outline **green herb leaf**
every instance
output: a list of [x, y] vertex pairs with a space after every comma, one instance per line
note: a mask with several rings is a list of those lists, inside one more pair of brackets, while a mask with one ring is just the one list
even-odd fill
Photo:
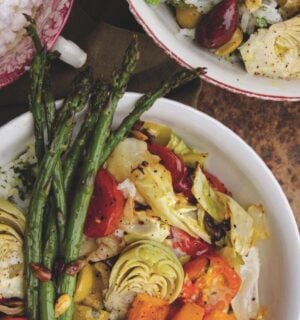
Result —
[[150, 4], [155, 6], [159, 4], [160, 2], [160, 0], [146, 0], [146, 2]]
[[269, 25], [268, 24], [265, 18], [261, 17], [256, 17], [256, 26], [259, 28], [265, 28]]

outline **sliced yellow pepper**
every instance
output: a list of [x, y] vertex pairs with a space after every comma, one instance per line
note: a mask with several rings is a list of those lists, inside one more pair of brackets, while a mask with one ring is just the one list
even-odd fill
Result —
[[91, 291], [92, 289], [94, 278], [94, 274], [93, 267], [89, 264], [87, 264], [80, 272], [78, 277], [76, 289], [74, 299], [75, 302], [80, 302], [84, 300]]
[[103, 308], [104, 304], [103, 303], [103, 290], [108, 287], [109, 273], [109, 269], [104, 263], [100, 262], [99, 262], [92, 266], [93, 270], [93, 278], [91, 290], [82, 302], [83, 305], [91, 307], [99, 311]]

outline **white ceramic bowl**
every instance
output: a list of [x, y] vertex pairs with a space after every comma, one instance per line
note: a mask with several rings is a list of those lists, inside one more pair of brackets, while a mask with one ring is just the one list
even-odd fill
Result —
[[[271, 231], [271, 237], [261, 245], [260, 250], [262, 269], [261, 267], [260, 286], [261, 303], [267, 306], [269, 313], [268, 319], [277, 320], [298, 320], [300, 309], [300, 242], [297, 228], [292, 211], [287, 200], [278, 183], [268, 168], [255, 152], [241, 139], [237, 135], [220, 123], [207, 115], [183, 104], [166, 99], [161, 99], [141, 118], [166, 124], [172, 128], [192, 146], [198, 149], [209, 153], [207, 164], [208, 169], [222, 180], [233, 193], [234, 197], [244, 205], [251, 203], [262, 203], [266, 208]], [[15, 158], [24, 148], [25, 143], [33, 134], [32, 118], [30, 113], [26, 113], [8, 123], [0, 129], [0, 166]], [[140, 95], [135, 93], [127, 93], [119, 104], [114, 121], [114, 125], [119, 124], [122, 118], [131, 110], [134, 103]]]
[[300, 79], [294, 80], [271, 79], [264, 77], [255, 76], [248, 74], [242, 64], [238, 63], [233, 64], [217, 57], [206, 49], [201, 48], [193, 41], [187, 37], [177, 36], [180, 29], [171, 10], [167, 5], [163, 4], [154, 7], [146, 3], [145, 0], [127, 0], [132, 13], [144, 29], [153, 40], [159, 46], [169, 55], [182, 65], [186, 67], [207, 67], [207, 74], [202, 78], [207, 81], [216, 85], [234, 92], [263, 99], [285, 101], [300, 101]]

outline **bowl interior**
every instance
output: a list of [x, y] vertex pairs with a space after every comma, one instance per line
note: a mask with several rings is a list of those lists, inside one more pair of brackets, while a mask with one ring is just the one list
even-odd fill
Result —
[[[300, 243], [298, 231], [291, 209], [279, 185], [267, 167], [254, 151], [234, 133], [216, 120], [196, 110], [173, 101], [166, 99], [159, 99], [152, 108], [141, 118], [166, 124], [186, 140], [188, 144], [198, 149], [209, 153], [207, 168], [221, 179], [232, 192], [234, 196], [241, 204], [246, 205], [253, 203], [262, 203], [266, 209], [270, 226], [271, 237], [259, 246], [261, 262], [260, 289], [261, 303], [269, 308], [268, 319], [277, 320], [287, 319], [292, 320], [299, 320], [300, 278]], [[6, 141], [0, 145], [0, 166], [16, 157], [24, 148], [25, 143], [33, 134], [31, 114], [27, 113], [0, 128], [0, 141]], [[114, 126], [118, 125], [132, 107], [140, 94], [127, 93], [120, 103], [114, 119]]]
[[300, 83], [300, 79], [289, 80], [275, 79], [270, 79], [265, 77], [253, 76], [247, 73], [241, 62], [229, 62], [216, 56], [207, 50], [199, 47], [193, 40], [179, 34], [180, 29], [175, 19], [174, 14], [166, 4], [161, 4], [155, 7], [147, 4], [145, 0], [128, 0], [131, 11], [138, 22], [142, 25], [145, 30], [162, 49], [181, 64], [187, 67], [207, 67], [207, 74], [203, 79], [234, 92], [269, 100], [285, 100], [296, 101], [300, 100], [300, 95], [299, 91]]

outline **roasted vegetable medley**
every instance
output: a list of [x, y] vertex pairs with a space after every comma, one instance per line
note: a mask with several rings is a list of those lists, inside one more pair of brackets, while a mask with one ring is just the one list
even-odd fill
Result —
[[300, 78], [300, 0], [294, 0], [171, 0], [146, 0], [149, 4], [156, 5], [164, 2], [172, 7], [177, 22], [181, 29], [179, 33], [193, 38], [199, 46], [210, 50], [216, 55], [225, 58], [230, 61], [242, 60], [248, 74], [261, 75], [274, 78]]
[[[138, 61], [139, 53], [137, 39], [133, 39], [125, 54], [121, 68], [115, 74], [111, 85], [94, 80], [88, 68], [77, 75], [71, 85], [70, 91], [59, 110], [55, 108], [49, 76], [50, 61], [58, 55], [46, 52], [39, 40], [33, 20], [27, 17], [30, 22], [28, 29], [38, 51], [30, 70], [31, 85], [29, 102], [34, 121], [35, 144], [21, 156], [24, 166], [28, 160], [34, 173], [34, 183], [26, 193], [30, 199], [29, 206], [22, 205], [23, 211], [18, 209], [19, 201], [15, 187], [8, 194], [0, 192], [0, 233], [1, 237], [0, 258], [0, 311], [7, 319], [38, 320], [106, 320], [110, 319], [147, 320], [206, 320], [263, 319], [266, 311], [260, 305], [258, 296], [259, 254], [256, 243], [268, 236], [266, 217], [263, 207], [258, 204], [245, 208], [238, 203], [223, 183], [206, 168], [207, 153], [197, 150], [190, 146], [170, 128], [162, 124], [142, 121], [140, 116], [159, 98], [178, 86], [196, 78], [203, 70], [182, 70], [154, 90], [142, 96], [117, 128], [112, 132], [111, 125], [114, 112]], [[9, 164], [0, 171], [5, 176], [12, 169]], [[76, 116], [81, 111], [81, 118]]]

